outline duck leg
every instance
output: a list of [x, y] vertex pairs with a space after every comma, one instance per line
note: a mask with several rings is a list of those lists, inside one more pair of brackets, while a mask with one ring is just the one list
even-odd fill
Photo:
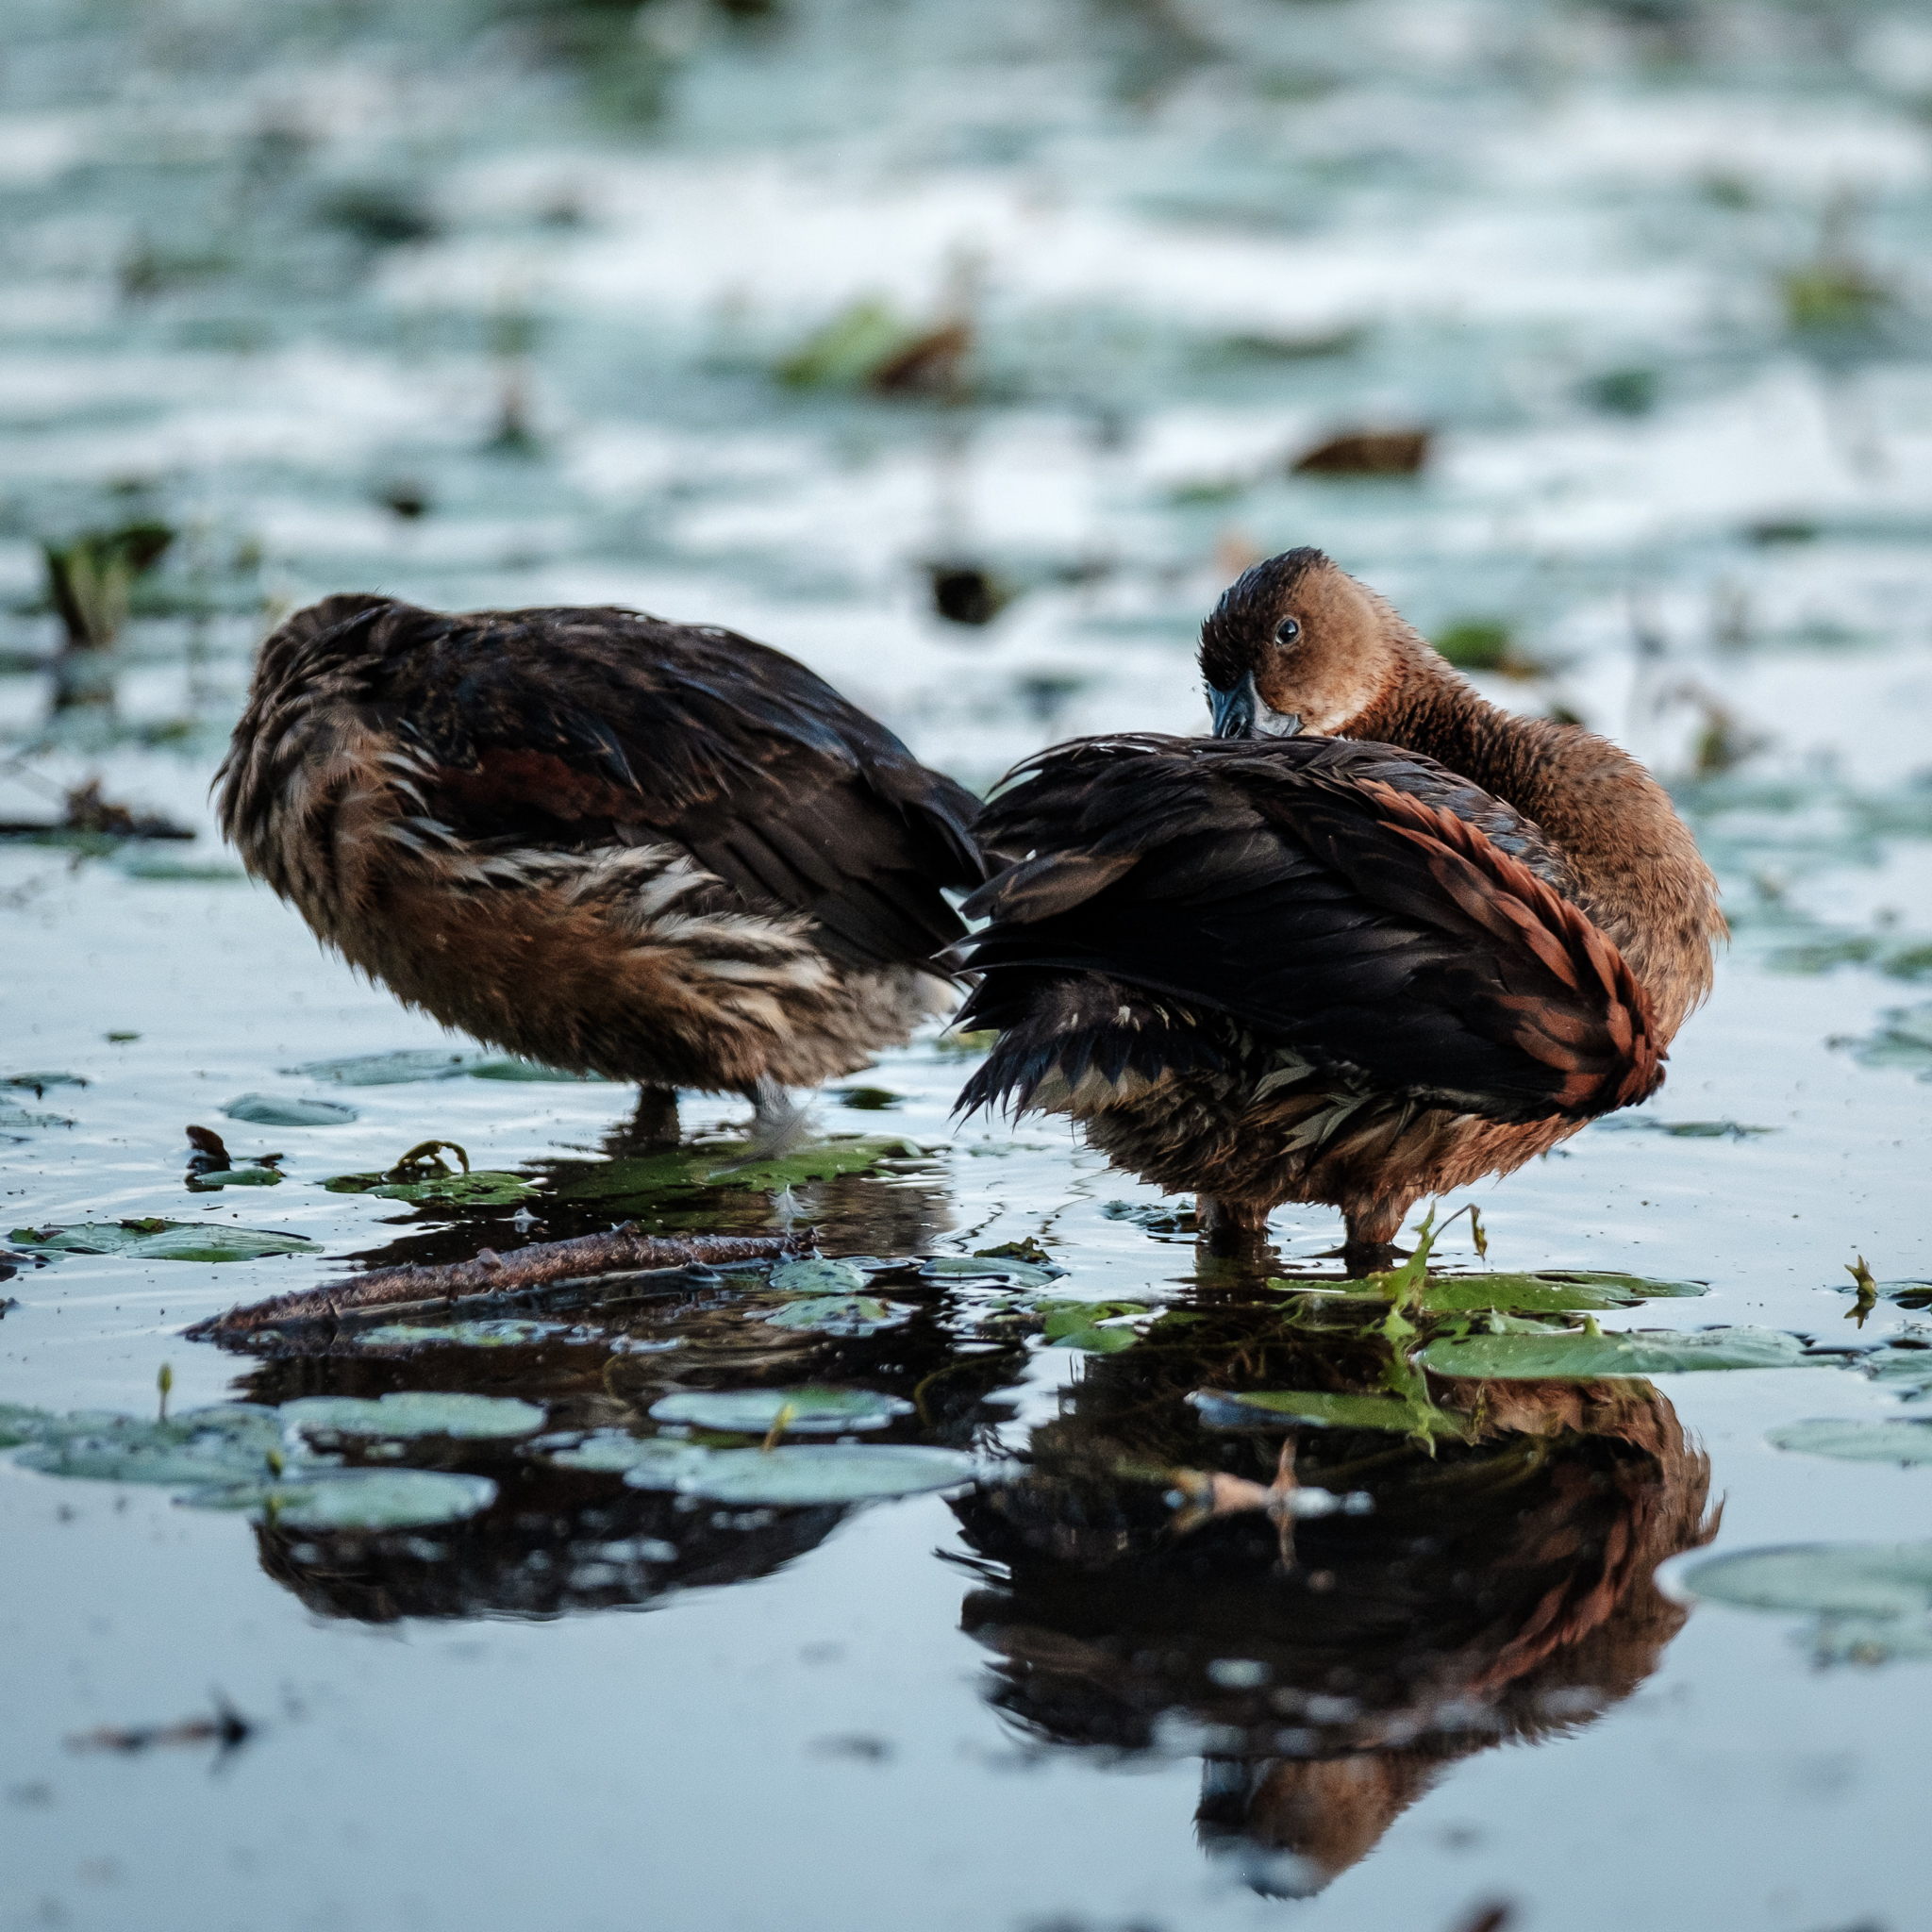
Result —
[[1357, 1277], [1393, 1266], [1406, 1256], [1393, 1243], [1413, 1200], [1412, 1196], [1344, 1204], [1345, 1238], [1341, 1253], [1347, 1276]]
[[634, 1115], [622, 1133], [626, 1152], [641, 1153], [679, 1144], [679, 1125], [677, 1094], [675, 1089], [651, 1085], [641, 1086]]
[[1201, 1193], [1196, 1195], [1196, 1213], [1200, 1236], [1209, 1254], [1220, 1256], [1238, 1256], [1254, 1252], [1265, 1241], [1269, 1208], [1265, 1202], [1233, 1199]]
[[767, 1075], [761, 1075], [755, 1085], [744, 1091], [755, 1106], [752, 1131], [753, 1158], [763, 1159], [778, 1158], [792, 1150], [807, 1137], [810, 1124], [806, 1102], [794, 1102], [782, 1085]]

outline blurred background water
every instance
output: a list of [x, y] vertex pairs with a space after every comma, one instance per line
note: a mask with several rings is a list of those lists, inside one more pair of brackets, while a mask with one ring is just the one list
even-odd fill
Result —
[[[205, 795], [265, 629], [317, 594], [368, 589], [448, 608], [606, 602], [737, 627], [795, 654], [974, 787], [1060, 736], [1206, 724], [1191, 656], [1200, 616], [1247, 561], [1311, 542], [1389, 595], [1495, 699], [1614, 735], [1669, 779], [1723, 876], [1738, 942], [1657, 1104], [1592, 1132], [1485, 1205], [1516, 1266], [1581, 1261], [1711, 1280], [1710, 1299], [1647, 1320], [1768, 1322], [1837, 1334], [1843, 1265], [1863, 1248], [1882, 1277], [1932, 1274], [1922, 1227], [1932, 1013], [1932, 13], [1885, 0], [8, 0], [0, 57], [0, 1074], [74, 1076], [0, 1106], [5, 1205], [28, 1223], [181, 1211], [179, 1125], [243, 1089], [308, 1092], [288, 1062], [440, 1040], [327, 960], [218, 846]], [[901, 1503], [724, 1561], [660, 1617], [509, 1624], [474, 1621], [373, 1645], [231, 1524], [8, 1468], [5, 1705], [20, 1772], [0, 1812], [0, 1924], [1054, 1926], [1473, 1924], [1494, 1897], [1538, 1926], [1741, 1924], [1831, 1932], [1916, 1924], [1912, 1788], [1923, 1664], [1815, 1674], [1784, 1627], [1704, 1609], [1645, 1690], [1574, 1743], [1487, 1753], [1314, 1904], [1271, 1900], [1210, 1847], [1239, 1775], [1184, 1726], [1146, 1752], [1001, 1731], [960, 1619], [959, 1535], [942, 1504]], [[1154, 1199], [1049, 1134], [952, 1129], [959, 1064], [925, 1042], [878, 1073], [946, 1174], [808, 1206], [876, 1249], [1049, 1235], [1084, 1291], [1174, 1293], [1187, 1258], [1101, 1207]], [[227, 1393], [232, 1363], [178, 1341], [180, 1320], [291, 1283], [284, 1262], [206, 1269], [80, 1257], [7, 1283], [0, 1397], [141, 1409], [165, 1357], [195, 1400]], [[364, 1091], [341, 1129], [275, 1128], [296, 1185], [245, 1216], [358, 1256], [385, 1239], [375, 1203], [307, 1186], [444, 1131], [499, 1168], [601, 1150], [625, 1107], [615, 1091], [466, 1081]], [[1665, 1380], [1731, 1496], [1724, 1542], [1926, 1534], [1923, 1472], [1807, 1466], [1763, 1447], [1770, 1424], [1879, 1396], [1771, 1371]], [[64, 1756], [63, 1734], [195, 1702], [211, 1681], [282, 1728], [223, 1773]], [[1045, 1347], [1014, 1374], [986, 1445], [1019, 1448], [1082, 1383], [1081, 1357]], [[1316, 1212], [1277, 1221], [1284, 1251], [1317, 1252], [1335, 1230]]]

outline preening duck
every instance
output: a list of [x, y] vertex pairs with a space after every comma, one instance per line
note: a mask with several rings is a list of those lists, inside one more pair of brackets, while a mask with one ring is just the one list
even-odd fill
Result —
[[954, 781], [919, 764], [894, 736], [795, 661], [745, 637], [603, 608], [440, 614], [375, 596], [342, 595], [296, 613], [267, 640], [219, 779], [221, 824], [251, 872], [293, 904], [323, 941], [408, 1003], [479, 1039], [554, 1066], [643, 1084], [649, 1095], [682, 1086], [751, 1095], [768, 1138], [790, 1117], [782, 1091], [859, 1069], [954, 997], [932, 956], [966, 930], [941, 889], [976, 886], [988, 874], [969, 827], [978, 803]]
[[1713, 945], [1726, 935], [1713, 878], [1664, 791], [1626, 753], [1579, 727], [1515, 717], [1487, 703], [1380, 597], [1310, 548], [1257, 564], [1227, 591], [1203, 627], [1200, 657], [1217, 735], [1210, 741], [1147, 735], [1076, 741], [1036, 756], [1011, 773], [977, 824], [987, 848], [1028, 856], [979, 890], [965, 908], [991, 921], [953, 956], [983, 976], [958, 1024], [1002, 1031], [961, 1104], [1069, 1113], [1114, 1163], [1171, 1191], [1196, 1191], [1204, 1225], [1232, 1243], [1257, 1236], [1276, 1204], [1323, 1201], [1343, 1209], [1350, 1269], [1380, 1265], [1416, 1200], [1514, 1169], [1606, 1112], [1643, 1100], [1659, 1086], [1667, 1043], [1711, 984]]

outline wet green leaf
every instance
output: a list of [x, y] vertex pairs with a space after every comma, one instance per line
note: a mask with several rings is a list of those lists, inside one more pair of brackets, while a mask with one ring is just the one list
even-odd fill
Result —
[[1932, 1607], [1932, 1542], [1832, 1544], [1801, 1544], [1750, 1550], [1707, 1558], [1685, 1567], [1679, 1575], [1684, 1588], [1700, 1599], [1750, 1608], [1888, 1620], [1922, 1620]]
[[355, 1331], [351, 1339], [359, 1345], [379, 1346], [441, 1344], [485, 1348], [525, 1346], [574, 1336], [578, 1332], [564, 1324], [513, 1318], [436, 1324], [390, 1324]]
[[1832, 1044], [1849, 1046], [1856, 1060], [1866, 1066], [1912, 1072], [1922, 1080], [1932, 1081], [1932, 1001], [1912, 1008], [1890, 1009], [1883, 1017], [1885, 1023], [1874, 1034], [1863, 1039], [1833, 1041]]
[[258, 1187], [278, 1185], [286, 1178], [279, 1171], [268, 1166], [253, 1165], [239, 1169], [214, 1170], [191, 1174], [186, 1184], [193, 1191], [215, 1191], [232, 1187]]
[[324, 1184], [330, 1191], [364, 1194], [415, 1204], [479, 1207], [513, 1204], [540, 1191], [536, 1183], [512, 1172], [485, 1170], [462, 1174], [432, 1174], [418, 1181], [388, 1181], [381, 1173], [337, 1175]]
[[997, 1256], [936, 1255], [924, 1258], [919, 1272], [924, 1280], [957, 1284], [973, 1283], [1024, 1290], [1044, 1288], [1069, 1272], [1054, 1263]]
[[[1608, 1272], [1555, 1270], [1525, 1274], [1496, 1273], [1457, 1275], [1431, 1274], [1414, 1306], [1431, 1313], [1493, 1309], [1527, 1314], [1618, 1309], [1639, 1306], [1646, 1299], [1703, 1296], [1707, 1286], [1696, 1281], [1654, 1279]], [[1268, 1285], [1278, 1291], [1321, 1294], [1325, 1298], [1368, 1302], [1388, 1298], [1368, 1283], [1331, 1287], [1275, 1276]]]
[[114, 1223], [88, 1223], [62, 1228], [15, 1228], [9, 1239], [34, 1252], [44, 1254], [117, 1255], [129, 1258], [219, 1263], [316, 1251], [318, 1244], [304, 1237], [280, 1231], [244, 1228], [213, 1222], [180, 1222], [143, 1217]]
[[1298, 1424], [1338, 1428], [1365, 1428], [1407, 1436], [1421, 1435], [1468, 1441], [1472, 1430], [1468, 1420], [1423, 1402], [1388, 1394], [1321, 1391], [1238, 1391], [1206, 1389], [1189, 1396], [1207, 1426], [1219, 1429], [1279, 1428]]
[[772, 1289], [808, 1295], [861, 1293], [869, 1285], [868, 1272], [848, 1260], [809, 1257], [782, 1262], [773, 1270], [769, 1278]]
[[1730, 1120], [1668, 1122], [1641, 1114], [1611, 1116], [1593, 1123], [1594, 1131], [1638, 1131], [1660, 1133], [1673, 1138], [1699, 1140], [1728, 1139], [1740, 1141], [1778, 1133], [1777, 1128], [1746, 1124]]
[[765, 1319], [771, 1327], [853, 1337], [864, 1336], [905, 1323], [915, 1310], [863, 1294], [833, 1295], [816, 1294], [795, 1300]]
[[662, 1438], [639, 1438], [612, 1429], [594, 1432], [578, 1445], [551, 1451], [548, 1459], [558, 1467], [590, 1473], [625, 1474], [635, 1469], [649, 1469], [663, 1480], [641, 1483], [640, 1487], [675, 1488], [680, 1477], [695, 1473], [710, 1451], [684, 1441]]
[[1448, 1376], [1513, 1379], [1593, 1379], [1609, 1376], [1644, 1376], [1690, 1371], [1829, 1366], [1831, 1357], [1807, 1356], [1798, 1338], [1780, 1331], [1740, 1326], [1707, 1331], [1643, 1330], [1627, 1333], [1478, 1334], [1460, 1340], [1438, 1340], [1428, 1344], [1416, 1358], [1431, 1373]]
[[225, 1104], [221, 1110], [226, 1117], [257, 1124], [290, 1127], [327, 1126], [353, 1123], [359, 1117], [357, 1108], [341, 1104], [318, 1100], [289, 1098], [258, 1093], [246, 1093]]
[[62, 1072], [29, 1072], [0, 1077], [0, 1086], [33, 1090], [37, 1099], [44, 1090], [51, 1087], [70, 1086], [84, 1089], [90, 1083], [86, 1078]]
[[9, 1431], [14, 1441], [33, 1443], [17, 1458], [20, 1465], [44, 1474], [86, 1479], [172, 1485], [198, 1484], [261, 1475], [271, 1452], [279, 1453], [283, 1431], [275, 1411], [265, 1407], [231, 1405], [190, 1411], [164, 1423], [112, 1413], [32, 1416], [31, 1412], [17, 1412]]
[[1771, 1430], [1767, 1440], [1777, 1448], [1842, 1460], [1903, 1464], [1932, 1462], [1932, 1420], [1846, 1420], [1816, 1419], [1789, 1424]]
[[504, 1439], [530, 1435], [542, 1426], [546, 1412], [541, 1407], [520, 1399], [456, 1392], [393, 1391], [375, 1399], [345, 1396], [308, 1396], [286, 1403], [279, 1411], [284, 1423], [308, 1436], [330, 1435], [406, 1440], [435, 1436], [470, 1440]]
[[776, 1159], [754, 1159], [750, 1141], [726, 1141], [682, 1148], [653, 1156], [617, 1159], [571, 1176], [557, 1189], [557, 1198], [566, 1201], [646, 1201], [673, 1191], [719, 1187], [774, 1191], [868, 1171], [883, 1160], [919, 1155], [919, 1147], [902, 1139], [850, 1138], [815, 1142]]
[[861, 1085], [829, 1090], [830, 1096], [848, 1108], [858, 1110], [873, 1111], [893, 1109], [902, 1103], [904, 1096], [884, 1088]]
[[682, 1391], [661, 1397], [648, 1411], [659, 1423], [683, 1423], [712, 1430], [764, 1434], [782, 1422], [784, 1434], [830, 1433], [882, 1427], [897, 1416], [912, 1413], [913, 1405], [898, 1397], [867, 1390], [808, 1387], [741, 1391]]
[[1875, 1382], [1909, 1401], [1918, 1398], [1932, 1390], [1932, 1348], [1900, 1341], [1867, 1354], [1859, 1358], [1858, 1365]]
[[1141, 1301], [1108, 1300], [1092, 1302], [1049, 1301], [1038, 1304], [1043, 1322], [1042, 1333], [1047, 1343], [1102, 1353], [1119, 1352], [1135, 1344], [1141, 1338], [1130, 1322], [1157, 1315], [1158, 1308]]
[[627, 1485], [642, 1488], [671, 1488], [718, 1502], [746, 1506], [818, 1505], [888, 1498], [957, 1486], [972, 1479], [976, 1469], [972, 1457], [941, 1448], [886, 1445], [780, 1445], [768, 1451], [755, 1448], [705, 1451], [694, 1469], [674, 1478], [670, 1466], [640, 1465], [625, 1475]]
[[350, 1529], [388, 1530], [427, 1526], [461, 1521], [490, 1507], [498, 1493], [495, 1481], [481, 1475], [402, 1468], [307, 1473], [293, 1478], [206, 1488], [181, 1499], [191, 1507], [216, 1509], [244, 1509], [272, 1518], [282, 1526], [311, 1530]]

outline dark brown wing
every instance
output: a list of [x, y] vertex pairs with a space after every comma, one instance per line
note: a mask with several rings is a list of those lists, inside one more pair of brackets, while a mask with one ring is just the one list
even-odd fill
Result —
[[[1116, 1040], [1063, 1043], [1117, 1075], [1129, 1065], [1153, 1075], [1183, 1037], [1187, 1056], [1211, 1055], [1214, 1018], [1324, 1065], [1368, 1076], [1385, 1091], [1504, 1121], [1591, 1116], [1644, 1097], [1661, 1077], [1648, 999], [1611, 943], [1537, 872], [1565, 873], [1533, 824], [1428, 759], [1386, 746], [1311, 738], [1260, 743], [1148, 738], [1080, 741], [1032, 759], [980, 818], [978, 833], [989, 848], [1032, 853], [966, 902], [991, 922], [958, 951], [961, 963], [985, 975], [959, 1024], [1015, 1027], [1049, 985], [1090, 974], [1174, 1003], [1190, 1017], [1182, 1029], [1122, 1028]], [[1025, 1099], [1063, 1051], [1028, 1026], [1024, 1050], [994, 1055], [967, 1091], [972, 1105]]]
[[441, 615], [397, 603], [358, 604], [351, 609], [358, 649], [374, 660], [367, 695], [428, 770], [415, 780], [427, 811], [468, 839], [557, 845], [675, 842], [752, 899], [810, 915], [834, 956], [866, 966], [924, 961], [965, 930], [941, 889], [974, 887], [988, 875], [970, 827], [978, 802], [953, 780], [921, 765], [893, 735], [791, 658], [724, 629], [689, 627], [611, 608], [563, 608]]

